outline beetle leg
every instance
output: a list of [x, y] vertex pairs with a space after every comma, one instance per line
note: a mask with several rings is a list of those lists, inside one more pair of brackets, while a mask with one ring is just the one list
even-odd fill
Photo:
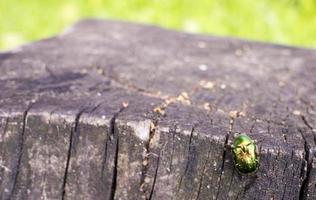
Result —
[[236, 137], [241, 134], [243, 133], [240, 132], [235, 132], [234, 131], [233, 136]]
[[257, 139], [253, 140], [254, 145], [255, 144], [260, 143], [265, 139], [255, 140]]

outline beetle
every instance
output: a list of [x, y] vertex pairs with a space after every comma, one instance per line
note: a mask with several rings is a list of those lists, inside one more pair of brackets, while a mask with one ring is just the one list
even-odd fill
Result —
[[234, 140], [234, 141], [231, 147], [232, 147], [232, 152], [234, 160], [235, 168], [242, 174], [250, 174], [256, 172], [259, 166], [259, 162], [258, 157], [256, 150], [256, 145], [254, 141], [248, 136], [245, 134], [239, 134]]

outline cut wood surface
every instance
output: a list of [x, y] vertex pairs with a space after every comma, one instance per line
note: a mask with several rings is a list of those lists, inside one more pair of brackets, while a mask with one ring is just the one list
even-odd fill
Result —
[[[312, 50], [223, 38], [188, 34], [154, 27], [122, 22], [95, 20], [91, 19], [79, 22], [60, 35], [23, 46], [0, 54], [0, 199], [257, 199], [316, 199], [316, 161], [315, 157], [316, 123], [316, 51]], [[245, 133], [256, 141], [260, 164], [256, 174], [242, 175], [236, 171], [229, 146], [237, 133]]]

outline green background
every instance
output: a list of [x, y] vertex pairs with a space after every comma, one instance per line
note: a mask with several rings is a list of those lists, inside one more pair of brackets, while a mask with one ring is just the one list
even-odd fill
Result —
[[253, 40], [266, 41], [275, 43], [309, 47], [316, 47], [316, 0], [205, 0], [114, 0], [110, 1], [94, 0], [85, 1], [81, 0], [70, 0], [66, 1], [50, 0], [0, 0], [0, 50], [5, 50], [30, 41], [51, 36], [63, 30], [65, 27], [78, 20], [85, 17], [95, 17], [125, 20], [159, 25], [160, 26], [189, 32], [204, 33], [223, 36], [231, 36]]

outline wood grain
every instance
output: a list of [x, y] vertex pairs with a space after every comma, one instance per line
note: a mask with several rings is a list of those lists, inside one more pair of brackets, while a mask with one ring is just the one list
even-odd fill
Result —
[[[316, 199], [316, 169], [315, 148], [316, 138], [316, 50], [252, 42], [235, 39], [196, 35], [167, 30], [155, 27], [123, 22], [88, 19], [79, 22], [60, 35], [23, 46], [0, 54], [0, 199], [238, 199]], [[229, 146], [237, 133], [246, 133], [257, 142], [260, 164], [258, 171], [251, 175], [241, 175], [235, 170]]]

